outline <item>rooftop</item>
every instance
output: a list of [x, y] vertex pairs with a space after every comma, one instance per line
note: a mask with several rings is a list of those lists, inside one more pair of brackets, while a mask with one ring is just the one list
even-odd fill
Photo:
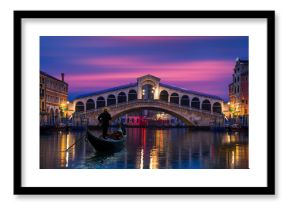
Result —
[[[137, 83], [130, 83], [128, 84], [127, 84], [115, 87], [102, 90], [86, 94], [81, 95], [75, 98], [76, 99], [93, 96], [96, 95], [105, 94], [103, 93], [111, 92], [122, 89], [124, 89], [137, 86]], [[161, 86], [172, 89], [176, 90], [190, 94], [192, 94], [207, 97], [219, 100], [223, 100], [223, 99], [217, 96], [203, 93], [186, 89], [162, 83], [160, 83], [160, 87]]]
[[238, 62], [241, 63], [248, 64], [249, 61], [244, 59], [241, 59], [237, 58], [236, 60], [237, 64]]
[[93, 96], [96, 95], [103, 94], [109, 92], [115, 91], [117, 90], [124, 89], [137, 86], [137, 82], [135, 83], [131, 83], [119, 86], [106, 89], [90, 93], [81, 95], [75, 98], [76, 99], [87, 97]]
[[57, 81], [64, 83], [68, 85], [68, 83], [57, 78], [46, 73], [47, 72], [40, 71], [40, 74], [44, 75]]
[[184, 92], [196, 95], [207, 97], [220, 100], [224, 100], [218, 96], [207, 94], [199, 92], [186, 89], [177, 87], [175, 86], [170, 85], [162, 83], [160, 83], [160, 86], [166, 87], [172, 89], [178, 90], [182, 92]]

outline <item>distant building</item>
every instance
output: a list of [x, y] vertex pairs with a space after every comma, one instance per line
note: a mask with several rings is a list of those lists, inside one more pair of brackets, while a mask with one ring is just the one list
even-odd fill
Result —
[[234, 119], [236, 122], [246, 126], [248, 125], [249, 106], [248, 87], [249, 83], [248, 82], [248, 60], [242, 60], [238, 58], [236, 60], [236, 64], [234, 69], [234, 73], [232, 75], [232, 82], [229, 86], [229, 106], [230, 118]]
[[68, 85], [64, 80], [64, 75], [62, 72], [61, 76], [61, 80], [58, 79], [44, 72], [40, 71], [40, 125], [43, 126], [47, 125], [52, 126], [58, 125], [61, 121], [63, 119], [67, 117], [68, 103], [67, 98], [68, 100]]
[[230, 102], [224, 102], [223, 105], [223, 110], [222, 111], [226, 119], [231, 118], [230, 108], [229, 104], [230, 106]]

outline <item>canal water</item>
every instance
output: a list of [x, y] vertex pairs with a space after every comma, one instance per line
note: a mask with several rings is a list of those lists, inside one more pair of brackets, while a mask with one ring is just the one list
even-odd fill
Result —
[[[194, 131], [184, 128], [157, 129], [135, 128], [127, 128], [127, 140], [124, 147], [120, 152], [112, 153], [104, 153], [96, 152], [89, 142], [85, 139], [85, 132], [72, 131], [67, 133], [61, 132], [54, 132], [40, 135], [40, 168], [45, 169], [142, 169], [233, 169], [245, 169], [249, 168], [248, 161], [249, 156], [248, 149], [248, 132], [236, 132], [230, 133], [226, 132]], [[96, 135], [101, 133], [95, 130]]]

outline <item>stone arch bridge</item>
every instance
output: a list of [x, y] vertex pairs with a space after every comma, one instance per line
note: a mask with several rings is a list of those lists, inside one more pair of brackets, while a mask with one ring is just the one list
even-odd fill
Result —
[[106, 106], [114, 118], [131, 111], [143, 109], [151, 109], [163, 111], [181, 119], [188, 125], [193, 126], [208, 126], [215, 122], [222, 126], [224, 121], [223, 110], [223, 101], [220, 97], [181, 88], [166, 84], [160, 82], [160, 78], [148, 74], [144, 76], [137, 78], [137, 82], [111, 88], [80, 96], [73, 101], [73, 106], [75, 110], [73, 117], [75, 123], [79, 123], [82, 118], [87, 118], [90, 124], [96, 124], [96, 117]]

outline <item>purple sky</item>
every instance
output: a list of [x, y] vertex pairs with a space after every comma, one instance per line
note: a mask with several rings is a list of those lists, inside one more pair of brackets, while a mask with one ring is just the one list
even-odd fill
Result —
[[231, 81], [235, 60], [238, 56], [242, 59], [248, 59], [248, 36], [232, 37], [231, 36], [219, 37], [214, 36], [204, 37], [184, 37], [170, 36], [166, 37], [158, 36], [142, 36], [138, 37], [130, 36], [119, 37], [75, 36], [42, 36], [40, 39], [40, 60], [41, 70], [60, 79], [61, 72], [65, 72], [65, 80], [69, 85], [69, 101], [80, 95], [132, 82], [136, 82], [136, 78], [146, 74], [150, 74], [161, 78], [161, 82], [184, 88], [219, 96], [228, 101], [228, 85]]

